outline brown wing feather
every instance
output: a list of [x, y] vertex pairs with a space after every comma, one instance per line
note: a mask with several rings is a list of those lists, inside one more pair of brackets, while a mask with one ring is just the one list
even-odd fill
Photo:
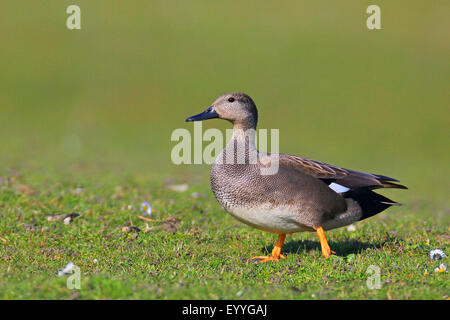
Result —
[[342, 168], [321, 162], [286, 154], [279, 154], [279, 162], [280, 166], [297, 169], [316, 178], [326, 180], [330, 180], [349, 188], [354, 188], [367, 187], [371, 189], [384, 188], [394, 188], [407, 189], [407, 187], [391, 182], [399, 180], [384, 176], [366, 173], [351, 170]]

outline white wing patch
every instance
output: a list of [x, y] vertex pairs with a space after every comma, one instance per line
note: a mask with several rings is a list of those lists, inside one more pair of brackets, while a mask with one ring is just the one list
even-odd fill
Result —
[[331, 189], [338, 193], [343, 193], [349, 191], [350, 189], [344, 186], [340, 185], [336, 183], [331, 183], [329, 186]]

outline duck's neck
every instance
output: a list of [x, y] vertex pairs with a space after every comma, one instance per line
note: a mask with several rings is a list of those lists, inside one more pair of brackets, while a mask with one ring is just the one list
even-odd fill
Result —
[[241, 126], [234, 125], [233, 132], [232, 136], [227, 145], [223, 150], [220, 156], [216, 159], [216, 163], [223, 161], [222, 163], [227, 164], [244, 164], [255, 163], [258, 153], [258, 151], [255, 145], [256, 130], [252, 127], [245, 129]]
[[252, 149], [256, 150], [255, 142], [256, 130], [258, 120], [258, 116], [257, 112], [256, 107], [254, 107], [252, 113], [244, 117], [237, 117], [239, 118], [232, 121], [233, 125], [233, 133], [232, 138], [228, 144], [228, 145], [233, 144], [243, 144], [247, 145], [246, 149]]
[[257, 122], [257, 117], [253, 116], [240, 120], [237, 120], [233, 121], [233, 130], [235, 131], [239, 129], [246, 131], [252, 129], [253, 129], [254, 132], [256, 130]]
[[244, 144], [248, 146], [249, 148], [253, 148], [256, 149], [255, 143], [256, 129], [256, 125], [248, 122], [249, 123], [242, 124], [244, 123], [234, 123], [233, 130], [232, 138], [229, 143], [233, 143]]

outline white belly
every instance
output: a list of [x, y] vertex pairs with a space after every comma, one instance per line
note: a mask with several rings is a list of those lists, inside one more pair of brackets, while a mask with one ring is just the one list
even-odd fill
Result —
[[274, 207], [273, 204], [268, 203], [252, 207], [240, 206], [234, 206], [228, 207], [228, 212], [238, 220], [251, 226], [258, 229], [274, 233], [291, 233], [305, 231], [311, 231], [312, 229], [299, 223], [299, 219], [300, 217], [298, 211], [288, 206], [282, 206]]

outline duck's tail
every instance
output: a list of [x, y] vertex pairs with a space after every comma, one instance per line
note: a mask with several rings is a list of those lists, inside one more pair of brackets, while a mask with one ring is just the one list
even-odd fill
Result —
[[357, 202], [361, 208], [362, 212], [362, 217], [358, 220], [363, 220], [370, 217], [375, 215], [383, 211], [391, 206], [400, 206], [401, 204], [391, 200], [367, 188], [356, 188], [348, 191], [343, 194], [343, 198], [350, 198]]

